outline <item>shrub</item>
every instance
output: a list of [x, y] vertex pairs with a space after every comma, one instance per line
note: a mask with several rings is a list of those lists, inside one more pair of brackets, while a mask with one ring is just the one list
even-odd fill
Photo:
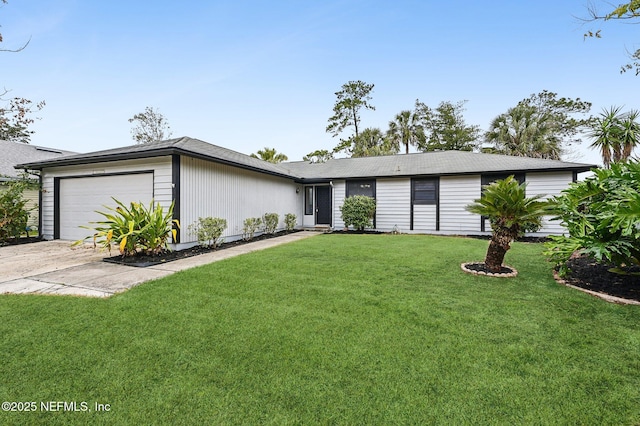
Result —
[[363, 230], [367, 227], [371, 227], [376, 208], [376, 201], [371, 197], [361, 195], [357, 195], [346, 198], [343, 205], [340, 208], [342, 215], [342, 219], [347, 227], [352, 226], [358, 230]]
[[[168, 239], [171, 234], [176, 240], [176, 231], [173, 227], [174, 223], [179, 229], [179, 222], [172, 219], [174, 204], [173, 202], [165, 215], [163, 209], [158, 202], [155, 207], [152, 199], [148, 208], [142, 203], [131, 202], [129, 207], [112, 197], [117, 204], [115, 208], [107, 206], [108, 212], [96, 211], [104, 216], [106, 220], [95, 222], [98, 226], [93, 228], [85, 227], [97, 231], [92, 235], [84, 239], [93, 238], [94, 244], [98, 244], [111, 251], [111, 244], [118, 244], [120, 253], [124, 256], [132, 256], [140, 251], [150, 255], [157, 254], [164, 250], [168, 249]], [[83, 239], [74, 244], [83, 243]]]
[[565, 263], [575, 251], [595, 258], [597, 261], [611, 263], [617, 267], [612, 272], [622, 272], [621, 267], [640, 264], [640, 163], [633, 161], [626, 163], [613, 163], [610, 169], [593, 169], [594, 175], [581, 182], [574, 183], [559, 196], [553, 199], [554, 210], [568, 231], [569, 236], [552, 236], [545, 252], [560, 268], [560, 273], [566, 273]]
[[262, 224], [262, 219], [258, 217], [254, 218], [248, 218], [244, 220], [243, 227], [243, 238], [245, 241], [249, 241], [253, 238], [255, 233]]
[[227, 227], [227, 223], [226, 219], [209, 217], [204, 218], [200, 217], [197, 222], [191, 224], [188, 228], [189, 232], [194, 233], [196, 236], [200, 245], [204, 247], [211, 247], [215, 248], [220, 245], [223, 241], [220, 237]]
[[262, 219], [264, 226], [265, 233], [269, 234], [273, 234], [276, 230], [279, 222], [279, 215], [276, 213], [266, 213], [263, 217]]
[[287, 213], [285, 216], [285, 230], [290, 231], [294, 230], [297, 224], [297, 219], [296, 215], [291, 213]]
[[5, 242], [10, 238], [14, 238], [18, 239], [22, 233], [26, 230], [29, 216], [30, 209], [26, 208], [27, 201], [23, 196], [24, 190], [28, 188], [30, 183], [26, 181], [11, 181], [6, 186], [6, 190], [0, 192], [0, 242]]

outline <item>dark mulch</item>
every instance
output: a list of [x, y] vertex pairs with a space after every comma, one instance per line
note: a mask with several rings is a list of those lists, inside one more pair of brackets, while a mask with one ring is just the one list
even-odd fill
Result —
[[591, 258], [585, 256], [581, 256], [568, 260], [567, 265], [570, 271], [567, 275], [563, 277], [564, 281], [574, 286], [601, 293], [632, 300], [640, 301], [640, 267], [636, 266], [623, 269], [627, 274], [621, 274], [610, 272], [614, 265], [602, 264]]
[[0, 246], [16, 245], [32, 243], [42, 241], [39, 237], [24, 237], [17, 239], [11, 238], [4, 242], [0, 243]]
[[[478, 272], [491, 273], [497, 274], [493, 272], [492, 272], [488, 269], [484, 263], [478, 262], [480, 263], [469, 263], [465, 264], [465, 268], [471, 270]], [[514, 272], [514, 270], [508, 267], [503, 265], [498, 273], [499, 274], [510, 274]]]
[[240, 240], [231, 242], [224, 243], [216, 248], [208, 247], [196, 246], [188, 249], [172, 251], [165, 251], [157, 255], [147, 255], [139, 252], [136, 256], [124, 257], [120, 255], [102, 259], [106, 262], [121, 264], [136, 267], [147, 267], [186, 258], [203, 254], [235, 247], [252, 242], [269, 239], [297, 232], [297, 229], [292, 231], [282, 231], [272, 234], [262, 234], [249, 241]]

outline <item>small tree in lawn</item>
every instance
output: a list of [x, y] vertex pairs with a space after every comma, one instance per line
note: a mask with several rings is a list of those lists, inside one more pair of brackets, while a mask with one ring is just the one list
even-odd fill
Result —
[[542, 216], [548, 213], [548, 202], [538, 200], [545, 195], [538, 195], [526, 198], [526, 183], [520, 184], [512, 175], [505, 179], [497, 181], [484, 187], [484, 191], [481, 198], [474, 200], [474, 203], [466, 207], [467, 211], [488, 217], [492, 228], [492, 235], [485, 259], [485, 267], [492, 273], [500, 272], [506, 253], [509, 249], [512, 241], [528, 232], [535, 232], [540, 228]]
[[362, 231], [366, 228], [372, 226], [372, 220], [375, 214], [376, 204], [375, 199], [367, 196], [359, 195], [355, 195], [345, 199], [344, 203], [340, 208], [342, 215], [342, 219], [346, 226], [352, 226], [356, 229]]

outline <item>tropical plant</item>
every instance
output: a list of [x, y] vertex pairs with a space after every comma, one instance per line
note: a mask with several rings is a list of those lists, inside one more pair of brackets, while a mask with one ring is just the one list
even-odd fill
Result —
[[279, 163], [288, 160], [288, 157], [282, 153], [278, 153], [275, 148], [270, 148], [266, 147], [262, 150], [258, 150], [256, 154], [250, 154], [251, 157], [260, 159], [272, 163]]
[[249, 241], [253, 239], [255, 233], [259, 228], [262, 224], [262, 219], [258, 217], [253, 218], [248, 218], [244, 220], [243, 225], [243, 236], [242, 236], [245, 241]]
[[262, 222], [264, 226], [265, 233], [269, 234], [273, 234], [276, 230], [279, 222], [279, 215], [276, 213], [267, 213], [263, 215]]
[[342, 206], [340, 207], [342, 219], [346, 227], [352, 226], [356, 229], [361, 231], [372, 226], [372, 221], [375, 215], [376, 206], [376, 202], [374, 198], [362, 195], [354, 195], [346, 198]]
[[[419, 115], [415, 112], [404, 110], [397, 114], [393, 120], [389, 122], [389, 128], [387, 132], [387, 135], [394, 147], [405, 146], [405, 153], [408, 154], [410, 145], [415, 146], [419, 145], [424, 139], [424, 131], [420, 121]], [[396, 153], [398, 152], [398, 148], [396, 148]]]
[[31, 184], [24, 179], [19, 181], [11, 181], [4, 185], [0, 190], [0, 243], [12, 238], [18, 239], [21, 235], [26, 230], [30, 211], [37, 207], [27, 208], [27, 201], [24, 197], [23, 193]]
[[94, 234], [74, 243], [79, 244], [92, 237], [95, 245], [99, 245], [110, 252], [112, 244], [117, 244], [120, 252], [124, 257], [133, 256], [140, 252], [150, 255], [158, 254], [165, 250], [169, 249], [168, 240], [171, 235], [175, 242], [177, 235], [177, 231], [174, 227], [180, 228], [179, 221], [173, 218], [174, 203], [171, 204], [166, 214], [159, 202], [154, 206], [153, 199], [148, 207], [138, 202], [131, 202], [128, 207], [120, 201], [112, 197], [117, 207], [104, 206], [108, 211], [96, 211], [101, 215], [106, 219], [91, 223], [97, 225], [93, 228], [84, 225], [84, 229], [94, 229]]
[[545, 196], [540, 194], [532, 197], [526, 197], [526, 183], [520, 184], [512, 175], [504, 179], [496, 181], [489, 185], [484, 186], [481, 198], [474, 200], [474, 203], [466, 207], [467, 211], [487, 217], [491, 223], [492, 235], [484, 262], [487, 269], [494, 273], [500, 272], [506, 253], [509, 249], [512, 241], [528, 232], [536, 232], [541, 226], [542, 216], [548, 213], [548, 203], [539, 199]]
[[294, 230], [297, 224], [297, 219], [296, 215], [291, 213], [287, 213], [284, 220], [285, 224], [285, 230], [290, 231]]
[[551, 236], [552, 241], [547, 244], [546, 255], [560, 267], [560, 272], [565, 273], [567, 269], [565, 264], [574, 253], [580, 253], [594, 258], [598, 261], [615, 265], [614, 272], [620, 272], [624, 266], [640, 265], [640, 164], [637, 160], [620, 163], [612, 163], [610, 169], [593, 169], [594, 175], [580, 182], [574, 183], [560, 195], [552, 199], [554, 211], [567, 229], [569, 236]]
[[222, 242], [221, 237], [224, 231], [227, 227], [227, 223], [226, 219], [209, 217], [204, 218], [200, 217], [197, 222], [191, 224], [188, 228], [189, 232], [195, 234], [200, 245], [204, 247], [210, 247], [217, 248]]
[[590, 147], [599, 150], [601, 154], [605, 168], [609, 168], [612, 162], [622, 161], [628, 159], [631, 155], [634, 148], [640, 144], [640, 124], [637, 120], [640, 113], [634, 109], [624, 114], [621, 107], [612, 106], [608, 109], [603, 109], [599, 116], [593, 119], [589, 125], [590, 129], [587, 134], [593, 141]]

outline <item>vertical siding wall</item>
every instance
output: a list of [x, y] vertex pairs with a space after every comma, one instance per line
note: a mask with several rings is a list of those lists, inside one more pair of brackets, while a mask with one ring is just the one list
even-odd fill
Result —
[[[218, 217], [226, 219], [228, 227], [223, 236], [229, 240], [240, 238], [242, 234], [243, 222], [248, 217], [261, 217], [266, 213], [278, 213], [280, 220], [278, 228], [284, 229], [284, 217], [286, 213], [296, 214], [299, 226], [302, 220], [304, 191], [303, 187], [290, 180], [221, 164], [183, 156], [181, 160], [180, 178], [181, 186], [181, 245], [197, 242], [197, 238], [188, 231], [188, 226], [197, 221], [199, 217]], [[296, 194], [296, 187], [300, 187], [300, 192]]]
[[346, 195], [346, 180], [341, 180], [339, 181], [333, 181], [333, 225], [334, 229], [342, 230], [344, 227], [344, 223], [342, 219], [340, 207], [344, 204], [344, 200]]
[[[411, 203], [411, 181], [406, 177], [401, 179], [377, 179], [376, 184], [376, 229], [383, 231], [391, 231], [396, 225], [402, 233], [408, 231], [410, 227]], [[434, 230], [435, 228], [435, 215], [434, 217]]]
[[108, 162], [85, 165], [49, 168], [42, 171], [42, 204], [41, 208], [42, 216], [42, 236], [46, 239], [54, 239], [54, 177], [97, 176], [116, 173], [136, 172], [142, 170], [154, 170], [154, 201], [160, 203], [163, 208], [168, 209], [172, 201], [172, 190], [171, 186], [172, 180], [171, 156], [154, 158]]
[[[539, 194], [546, 194], [543, 199], [548, 199], [561, 194], [561, 191], [568, 188], [570, 183], [574, 181], [572, 172], [554, 172], [552, 173], [528, 173], [526, 176], [527, 188], [526, 192], [528, 197]], [[539, 230], [537, 234], [562, 234], [567, 230], [561, 225], [559, 221], [551, 221], [552, 216], [545, 216], [543, 222], [543, 227]]]
[[414, 212], [413, 232], [435, 232], [437, 229], [437, 205], [432, 204], [428, 205], [421, 205], [417, 204], [413, 206]]
[[467, 212], [465, 207], [481, 196], [481, 182], [480, 175], [472, 175], [470, 176], [453, 176], [440, 178], [440, 232], [459, 233], [480, 232], [480, 216]]

